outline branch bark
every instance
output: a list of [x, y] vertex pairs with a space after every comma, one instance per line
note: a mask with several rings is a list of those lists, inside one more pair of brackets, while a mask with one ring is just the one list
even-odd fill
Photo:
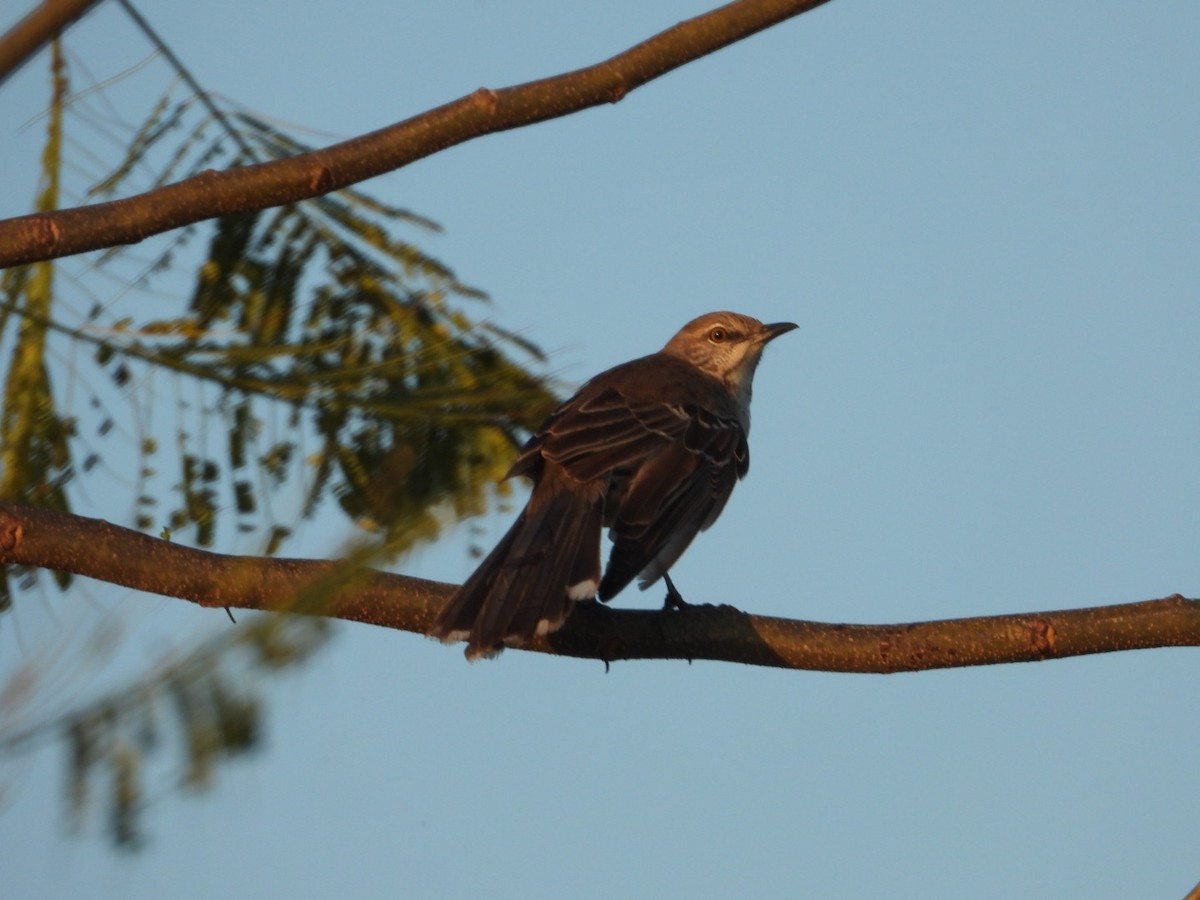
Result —
[[739, 0], [676, 25], [602, 63], [554, 77], [496, 90], [482, 88], [467, 96], [394, 125], [321, 150], [286, 159], [219, 172], [209, 169], [181, 182], [126, 199], [0, 221], [0, 268], [125, 244], [209, 218], [272, 207], [318, 196], [393, 170], [472, 138], [528, 125], [619, 100], [638, 87], [674, 69], [824, 3], [829, 0]]
[[[752, 615], [728, 606], [698, 606], [668, 613], [611, 609], [596, 603], [581, 603], [560, 632], [519, 649], [609, 662], [624, 659], [705, 659], [783, 668], [843, 672], [885, 673], [1032, 661], [1155, 647], [1200, 645], [1200, 601], [1176, 595], [1162, 599], [1100, 607], [888, 625], [832, 624]], [[0, 562], [65, 571], [140, 590], [185, 599], [204, 606], [317, 614], [425, 634], [454, 585], [353, 567], [334, 561], [227, 556], [181, 546], [103, 521], [0, 502]]]
[[27, 60], [47, 43], [58, 35], [99, 0], [45, 0], [0, 37], [0, 85]]

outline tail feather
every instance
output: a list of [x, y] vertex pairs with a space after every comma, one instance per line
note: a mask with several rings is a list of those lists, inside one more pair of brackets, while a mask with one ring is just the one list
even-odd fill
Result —
[[[518, 643], [555, 630], [565, 621], [575, 599], [594, 595], [600, 576], [600, 535], [603, 511], [602, 497], [577, 489], [562, 489], [543, 480], [512, 527], [462, 586], [435, 621], [431, 634], [447, 642], [468, 638], [466, 654], [469, 659], [495, 654], [507, 643]], [[591, 581], [590, 593], [579, 589]]]
[[507, 556], [524, 518], [523, 514], [457, 591], [446, 606], [440, 611], [429, 634], [443, 641], [451, 643], [465, 639], [470, 635], [496, 575]]
[[[564, 623], [576, 600], [593, 597], [600, 578], [600, 548], [602, 505], [574, 498], [556, 498], [555, 508], [547, 511], [546, 518], [539, 529], [526, 528], [524, 534], [531, 535], [535, 554], [548, 545], [549, 558], [542, 556], [543, 563], [537, 571], [537, 577], [525, 583], [515, 575], [508, 597], [520, 595], [523, 599], [512, 605], [508, 628], [511, 634], [523, 636], [543, 635], [555, 631]], [[518, 540], [513, 552], [520, 553]], [[590, 582], [590, 590], [579, 590]]]

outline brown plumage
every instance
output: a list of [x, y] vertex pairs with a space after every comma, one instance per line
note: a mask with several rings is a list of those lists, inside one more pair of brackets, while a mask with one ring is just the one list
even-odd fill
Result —
[[[696, 535], [714, 522], [749, 465], [748, 437], [751, 382], [764, 345], [797, 326], [790, 323], [766, 325], [751, 317], [726, 312], [707, 314], [687, 324], [660, 352], [614, 367], [590, 380], [548, 419], [524, 447], [507, 476], [524, 475], [533, 480], [532, 496], [515, 523], [441, 612], [431, 633], [446, 642], [467, 639], [466, 657], [474, 659], [560, 628], [576, 600], [595, 597], [608, 601], [637, 577], [643, 590], [667, 573]], [[601, 578], [600, 532], [606, 526], [614, 545]]]

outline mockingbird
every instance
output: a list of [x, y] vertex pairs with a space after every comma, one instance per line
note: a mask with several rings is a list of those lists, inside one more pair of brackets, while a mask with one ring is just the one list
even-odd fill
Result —
[[[750, 317], [725, 311], [703, 315], [684, 326], [661, 351], [615, 367], [594, 377], [556, 411], [524, 446], [506, 478], [522, 474], [533, 480], [533, 492], [518, 519], [439, 615], [430, 634], [448, 643], [467, 639], [466, 657], [471, 660], [559, 629], [577, 600], [615, 597], [636, 575], [643, 590], [665, 575], [698, 533], [718, 518], [736, 483], [747, 472], [752, 378], [766, 343], [798, 326], [791, 323], [764, 324]], [[602, 578], [600, 533], [605, 526], [614, 545]]]

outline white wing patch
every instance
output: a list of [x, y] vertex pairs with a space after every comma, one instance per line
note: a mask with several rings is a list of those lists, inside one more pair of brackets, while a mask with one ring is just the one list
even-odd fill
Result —
[[567, 597], [572, 600], [576, 600], [591, 599], [595, 597], [598, 587], [598, 581], [589, 579], [567, 587]]

